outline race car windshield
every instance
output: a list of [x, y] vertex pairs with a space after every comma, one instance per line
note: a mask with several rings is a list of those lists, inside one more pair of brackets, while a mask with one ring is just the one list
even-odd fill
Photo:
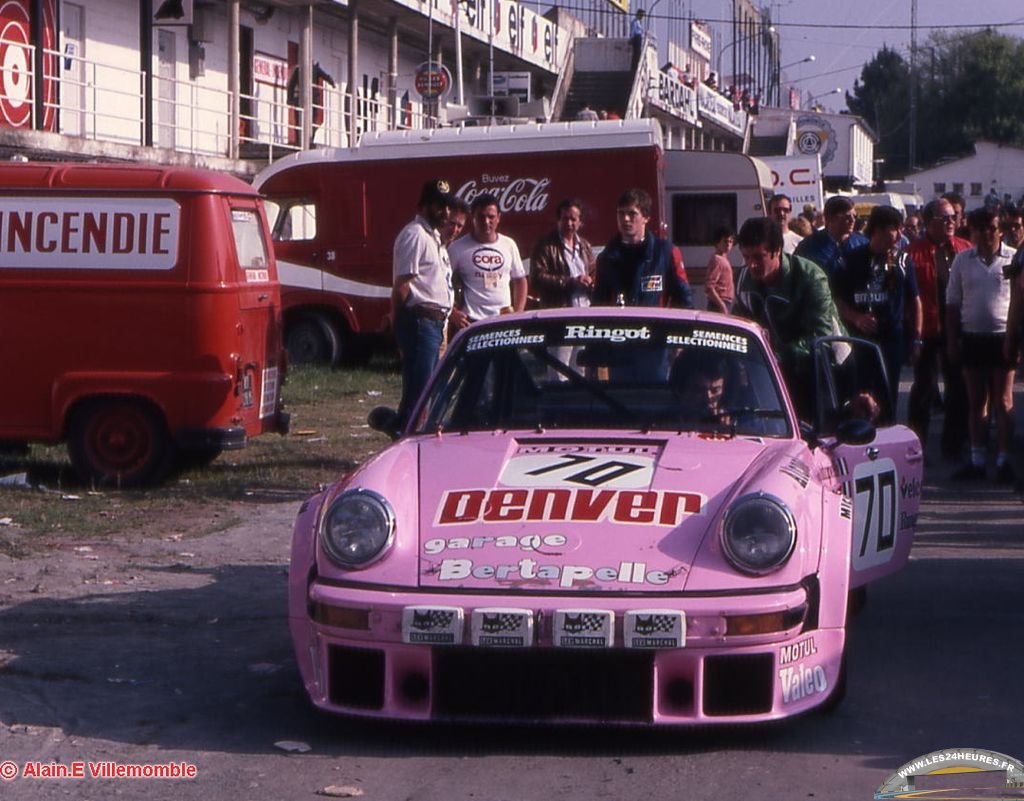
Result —
[[788, 437], [792, 432], [783, 397], [760, 341], [742, 329], [704, 322], [595, 317], [591, 318], [533, 320], [521, 325], [491, 325], [474, 327], [444, 361], [415, 428], [422, 432], [448, 431], [455, 432], [515, 429], [599, 429], [721, 432], [725, 434]]

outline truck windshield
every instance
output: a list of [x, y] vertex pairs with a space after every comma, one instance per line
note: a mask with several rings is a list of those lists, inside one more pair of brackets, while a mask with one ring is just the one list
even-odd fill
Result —
[[416, 427], [420, 432], [547, 428], [702, 431], [773, 437], [791, 437], [791, 422], [774, 372], [760, 341], [744, 330], [719, 323], [633, 319], [625, 317], [531, 320], [521, 324], [476, 324], [448, 354], [432, 387]]

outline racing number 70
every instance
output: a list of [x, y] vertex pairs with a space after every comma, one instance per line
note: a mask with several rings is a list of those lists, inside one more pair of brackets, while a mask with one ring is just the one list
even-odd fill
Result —
[[865, 556], [870, 540], [874, 539], [876, 543], [876, 553], [892, 548], [895, 543], [897, 498], [896, 475], [894, 470], [885, 470], [856, 478], [854, 484], [856, 496], [867, 495], [865, 514], [860, 517], [860, 557]]

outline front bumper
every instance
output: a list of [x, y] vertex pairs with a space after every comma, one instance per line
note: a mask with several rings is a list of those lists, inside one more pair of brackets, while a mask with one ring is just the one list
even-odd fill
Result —
[[[291, 609], [291, 631], [303, 680], [314, 703], [325, 710], [359, 716], [422, 720], [593, 722], [676, 725], [756, 722], [785, 718], [823, 704], [839, 684], [845, 631], [817, 628], [817, 593], [802, 586], [770, 594], [718, 597], [490, 596], [385, 592], [336, 587], [314, 582], [309, 589], [306, 609]], [[403, 640], [403, 609], [462, 608], [467, 631], [462, 643], [470, 643], [469, 624], [474, 609], [502, 607], [528, 608], [533, 611], [534, 635], [528, 647], [411, 644]], [[628, 611], [676, 609], [685, 615], [685, 644], [671, 648], [629, 648], [623, 641], [623, 623]], [[610, 648], [556, 647], [553, 628], [558, 610], [594, 609], [614, 613], [614, 633]]]

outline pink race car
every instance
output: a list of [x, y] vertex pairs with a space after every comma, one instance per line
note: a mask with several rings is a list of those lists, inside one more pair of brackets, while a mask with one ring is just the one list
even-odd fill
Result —
[[[290, 627], [305, 688], [317, 707], [344, 714], [401, 719], [701, 724], [769, 721], [837, 702], [843, 693], [848, 598], [861, 587], [902, 567], [908, 558], [918, 510], [923, 461], [920, 443], [908, 428], [892, 424], [885, 374], [875, 345], [832, 337], [815, 343], [807, 357], [814, 371], [815, 421], [799, 424], [767, 341], [757, 325], [709, 313], [613, 308], [545, 311], [506, 316], [475, 324], [455, 338], [406, 428], [386, 451], [302, 505], [295, 528], [290, 573]], [[379, 409], [370, 417], [385, 431], [394, 416]]]

